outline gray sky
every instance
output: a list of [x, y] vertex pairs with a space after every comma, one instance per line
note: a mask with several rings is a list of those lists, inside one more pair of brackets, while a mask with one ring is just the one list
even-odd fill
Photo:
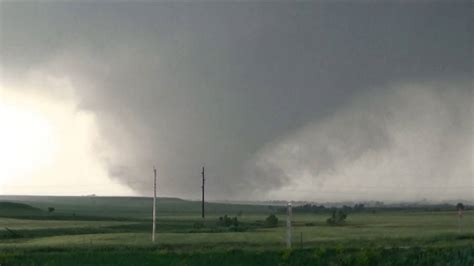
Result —
[[[82, 169], [73, 179], [76, 188], [68, 187], [68, 193], [97, 193], [98, 187], [107, 185], [99, 177], [124, 185], [120, 188], [101, 188], [108, 194], [134, 193], [141, 196], [150, 194], [151, 165], [157, 165], [161, 195], [198, 198], [200, 190], [200, 167], [205, 164], [208, 175], [208, 197], [213, 199], [401, 200], [474, 198], [473, 153], [473, 33], [472, 2], [448, 1], [410, 3], [353, 1], [343, 2], [214, 2], [195, 3], [178, 2], [158, 3], [107, 2], [59, 3], [0, 3], [0, 57], [3, 93], [14, 100], [34, 95], [48, 106], [59, 106], [70, 113], [71, 118], [63, 117], [58, 135], [76, 136], [57, 144], [62, 163], [53, 158], [49, 165], [63, 171], [29, 171], [28, 179], [43, 183]], [[11, 193], [58, 194], [65, 187], [49, 185], [32, 188], [11, 179], [3, 182], [4, 190]], [[81, 140], [92, 148], [80, 154], [76, 145], [67, 152], [63, 149]], [[87, 122], [83, 135], [64, 131]], [[88, 161], [77, 167], [77, 161]]]

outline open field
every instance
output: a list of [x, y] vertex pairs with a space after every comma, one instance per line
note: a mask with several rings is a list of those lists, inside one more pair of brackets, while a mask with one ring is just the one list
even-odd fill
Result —
[[[378, 265], [385, 261], [387, 265], [411, 264], [416, 265], [444, 265], [450, 261], [454, 265], [471, 265], [474, 261], [474, 211], [466, 211], [464, 217], [460, 222], [455, 211], [386, 211], [349, 213], [346, 224], [339, 226], [328, 226], [325, 221], [330, 215], [325, 213], [312, 214], [298, 213], [293, 215], [293, 251], [285, 249], [285, 214], [276, 213], [280, 224], [276, 227], [266, 227], [263, 221], [273, 210], [267, 206], [261, 206], [208, 203], [209, 212], [204, 221], [200, 218], [199, 208], [201, 203], [174, 199], [160, 199], [158, 203], [157, 244], [151, 243], [150, 200], [145, 198], [57, 197], [34, 198], [30, 197], [0, 197], [0, 201], [13, 201], [26, 204], [36, 209], [26, 207], [0, 213], [0, 229], [9, 228], [0, 232], [0, 264], [5, 265], [44, 265], [47, 261], [51, 265], [82, 265], [99, 261], [104, 265], [131, 265], [133, 259], [138, 265], [175, 264], [190, 265], [215, 264], [221, 260], [227, 260], [229, 265], [246, 265], [251, 262], [263, 265], [287, 264], [304, 265], [308, 263], [324, 262], [336, 265], [371, 264]], [[218, 217], [223, 215], [238, 216], [239, 226], [234, 228], [217, 226]], [[55, 206], [55, 212], [47, 213], [47, 207]]]

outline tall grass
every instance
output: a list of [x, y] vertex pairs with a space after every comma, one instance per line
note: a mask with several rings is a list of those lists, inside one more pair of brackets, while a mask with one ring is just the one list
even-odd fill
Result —
[[0, 255], [0, 263], [7, 265], [66, 265], [70, 266], [77, 265], [220, 265], [257, 265], [261, 266], [272, 265], [368, 265], [471, 265], [474, 261], [474, 247], [460, 248], [430, 248], [426, 249], [416, 248], [407, 249], [399, 248], [386, 249], [382, 248], [362, 249], [328, 248], [274, 251], [253, 251], [233, 249], [225, 251], [213, 251], [185, 253], [136, 250], [112, 251], [94, 251], [45, 252], [12, 253]]

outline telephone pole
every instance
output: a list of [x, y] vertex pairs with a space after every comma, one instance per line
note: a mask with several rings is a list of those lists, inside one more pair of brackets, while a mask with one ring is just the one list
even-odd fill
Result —
[[287, 242], [287, 248], [291, 248], [292, 244], [292, 226], [291, 222], [292, 216], [292, 205], [290, 201], [287, 206]]
[[204, 199], [205, 195], [205, 169], [206, 168], [202, 167], [202, 174], [201, 172], [202, 176], [202, 217], [204, 220], [205, 216], [205, 205], [204, 207], [205, 197]]
[[156, 224], [156, 169], [153, 165], [154, 179], [154, 187], [153, 204], [153, 217], [152, 234], [152, 242], [155, 242], [155, 238]]

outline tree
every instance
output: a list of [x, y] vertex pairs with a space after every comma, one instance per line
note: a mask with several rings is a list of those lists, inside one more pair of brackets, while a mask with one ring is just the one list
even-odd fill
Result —
[[347, 218], [347, 214], [345, 213], [341, 210], [333, 210], [331, 217], [326, 220], [326, 223], [330, 225], [341, 225], [345, 223], [345, 219]]
[[49, 212], [51, 213], [55, 211], [55, 208], [53, 207], [48, 207], [48, 212]]
[[355, 204], [353, 208], [355, 212], [356, 211], [360, 211], [364, 210], [365, 206], [365, 205], [361, 203], [359, 204]]
[[223, 226], [228, 227], [233, 226], [237, 227], [239, 224], [237, 217], [234, 217], [232, 218], [227, 215], [222, 216], [224, 217], [219, 217], [218, 222], [217, 220], [217, 225], [219, 226]]
[[273, 214], [272, 214], [268, 216], [265, 221], [265, 226], [270, 227], [276, 227], [278, 224], [278, 218]]

